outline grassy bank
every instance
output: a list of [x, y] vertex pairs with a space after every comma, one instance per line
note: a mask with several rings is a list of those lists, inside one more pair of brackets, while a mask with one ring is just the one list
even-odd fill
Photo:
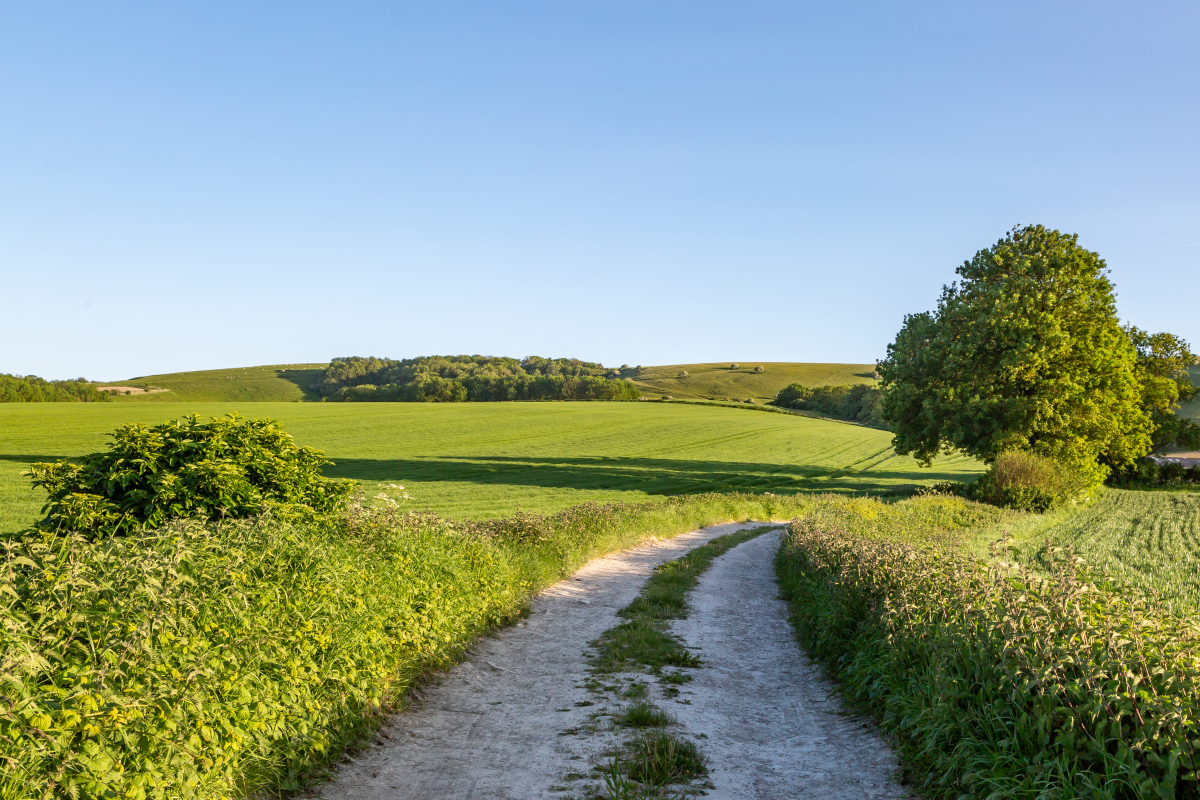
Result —
[[4, 546], [0, 585], [0, 750], [0, 798], [102, 797], [216, 798], [295, 788], [364, 732], [422, 673], [451, 664], [480, 634], [520, 614], [531, 594], [597, 555], [723, 520], [791, 516], [812, 502], [807, 499], [725, 494], [675, 498], [648, 504], [586, 505], [546, 517], [528, 515], [485, 523], [452, 523], [428, 514], [403, 515], [384, 509], [355, 511], [336, 527], [321, 530], [286, 526], [266, 520], [216, 526], [180, 523], [153, 533], [92, 544], [80, 538], [30, 539]]
[[[970, 557], [980, 531], [1008, 525], [1000, 511], [944, 498], [918, 498], [872, 513], [870, 500], [824, 504], [791, 526], [776, 560], [777, 573], [803, 647], [838, 680], [847, 698], [872, 714], [898, 743], [907, 779], [932, 798], [1195, 798], [1200, 782], [1200, 742], [1193, 737], [1200, 718], [1200, 630], [1194, 620], [1094, 571], [1061, 547], [1043, 548], [1039, 565], [1008, 563], [1003, 550], [995, 561]], [[945, 526], [946, 518], [967, 524]]]
[[545, 514], [588, 501], [638, 502], [669, 495], [735, 491], [881, 493], [937, 481], [970, 479], [983, 469], [973, 458], [940, 458], [932, 469], [921, 468], [912, 458], [894, 456], [887, 433], [845, 424], [775, 413], [747, 413], [730, 409], [654, 403], [477, 403], [423, 404], [263, 403], [239, 405], [214, 403], [146, 404], [116, 402], [96, 404], [0, 404], [0, 535], [32, 524], [45, 497], [20, 475], [33, 462], [69, 458], [105, 448], [106, 433], [127, 422], [158, 423], [193, 411], [206, 418], [234, 411], [279, 420], [299, 443], [322, 450], [336, 463], [325, 474], [362, 481], [368, 498], [389, 482], [405, 486], [414, 509], [430, 509], [444, 516], [482, 518], [512, 515], [519, 509]]

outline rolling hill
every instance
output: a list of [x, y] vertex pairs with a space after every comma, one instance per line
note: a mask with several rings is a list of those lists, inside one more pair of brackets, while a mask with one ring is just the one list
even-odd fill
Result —
[[[646, 396], [653, 398], [665, 395], [685, 399], [744, 400], [750, 398], [760, 401], [772, 400], [781, 389], [795, 382], [809, 386], [875, 383], [873, 364], [759, 362], [738, 362], [738, 369], [730, 369], [730, 362], [689, 364], [644, 367], [639, 375], [636, 370], [622, 370], [622, 376], [633, 378]], [[756, 366], [763, 366], [763, 373], [753, 372]], [[689, 374], [681, 377], [683, 370]]]
[[[741, 362], [737, 370], [731, 370], [728, 362], [643, 367], [640, 373], [632, 368], [621, 370], [622, 377], [633, 379], [647, 398], [654, 399], [667, 395], [682, 399], [741, 400], [752, 398], [760, 402], [772, 399], [779, 390], [794, 382], [811, 386], [875, 383], [873, 376], [874, 364], [759, 362]], [[264, 402], [318, 401], [320, 397], [311, 387], [322, 379], [325, 363], [258, 366], [154, 375], [100, 385], [141, 389], [166, 389], [157, 393], [125, 395], [114, 391], [114, 399], [120, 402], [226, 401]], [[765, 368], [760, 374], [753, 371], [756, 365]], [[680, 371], [688, 371], [687, 377], [679, 377]]]

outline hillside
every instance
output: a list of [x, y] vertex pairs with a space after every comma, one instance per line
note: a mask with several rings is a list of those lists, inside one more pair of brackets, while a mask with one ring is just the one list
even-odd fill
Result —
[[252, 402], [295, 402], [319, 399], [319, 395], [312, 387], [320, 382], [327, 364], [322, 363], [261, 366], [175, 373], [146, 376], [102, 385], [140, 389], [165, 389], [165, 392], [126, 395], [113, 391], [113, 399], [118, 402], [227, 401]]
[[[744, 400], [750, 398], [760, 401], [769, 401], [782, 389], [793, 382], [811, 386], [875, 383], [874, 364], [755, 362], [738, 362], [738, 369], [731, 371], [729, 362], [672, 365], [644, 367], [639, 376], [634, 369], [622, 370], [623, 377], [633, 377], [645, 396], [652, 398], [667, 395], [688, 399]], [[763, 366], [764, 372], [754, 373], [755, 366]], [[689, 374], [685, 377], [678, 377], [681, 370]]]

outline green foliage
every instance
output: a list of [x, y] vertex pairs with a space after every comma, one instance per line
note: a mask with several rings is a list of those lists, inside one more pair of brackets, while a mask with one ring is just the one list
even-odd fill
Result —
[[814, 411], [833, 417], [887, 430], [887, 425], [882, 416], [882, 394], [880, 388], [867, 384], [810, 387], [796, 382], [786, 387], [775, 396], [774, 405], [786, 408]]
[[615, 723], [625, 727], [638, 728], [665, 727], [676, 723], [675, 718], [648, 701], [643, 700], [634, 703], [620, 711], [614, 718]]
[[989, 461], [1008, 450], [1025, 450], [1057, 459], [1094, 484], [1103, 478], [1109, 465], [1127, 464], [1150, 450], [1151, 421], [1142, 403], [1135, 349], [1116, 318], [1113, 288], [1101, 257], [1078, 246], [1077, 237], [1037, 226], [1016, 229], [956, 270], [962, 281], [944, 288], [936, 312], [910, 315], [878, 368], [884, 383], [883, 415], [895, 432], [895, 449], [927, 461], [940, 451], [956, 448]]
[[1194, 736], [1200, 717], [1200, 631], [1192, 619], [1170, 613], [1133, 590], [1092, 574], [1080, 560], [1058, 548], [1046, 549], [1044, 569], [975, 561], [942, 547], [922, 547], [889, 538], [858, 535], [828, 514], [794, 522], [777, 557], [777, 571], [803, 646], [839, 680], [847, 696], [869, 710], [896, 738], [911, 781], [932, 798], [1188, 798], [1197, 796], [1200, 743]]
[[1200, 395], [1200, 391], [1191, 382], [1189, 371], [1196, 359], [1186, 341], [1169, 333], [1151, 334], [1129, 325], [1125, 330], [1136, 350], [1138, 378], [1142, 389], [1142, 404], [1149, 414], [1153, 425], [1152, 442], [1154, 451], [1160, 451], [1173, 445], [1188, 448], [1200, 448], [1200, 426], [1177, 414], [1181, 407]]
[[23, 376], [0, 374], [0, 403], [83, 402], [106, 402], [111, 400], [106, 393], [98, 391], [95, 386], [84, 378], [69, 380], [49, 381], [33, 375]]
[[133, 797], [178, 799], [239, 797], [293, 790], [378, 719], [422, 673], [451, 664], [482, 632], [519, 614], [530, 595], [599, 555], [726, 519], [795, 514], [800, 502], [740, 495], [707, 495], [656, 503], [583, 506], [535, 522], [455, 523], [430, 514], [400, 514], [391, 506], [376, 510], [352, 506], [344, 519], [322, 527], [289, 525], [269, 518], [221, 523], [175, 522], [160, 530], [101, 540], [45, 534], [0, 544], [0, 791], [0, 799]]
[[1148, 458], [1111, 473], [1106, 481], [1106, 485], [1124, 488], [1159, 488], [1168, 487], [1177, 488], [1200, 484], [1200, 465], [1188, 467], [1174, 461], [1170, 461], [1160, 464]]
[[436, 356], [399, 360], [355, 357], [333, 358], [320, 385], [321, 396], [331, 400], [444, 402], [534, 400], [635, 400], [641, 396], [635, 384], [621, 379], [598, 364], [571, 359], [547, 359], [534, 356], [521, 359], [477, 356]]
[[1088, 488], [1086, 483], [1065, 466], [1047, 457], [1024, 451], [1008, 451], [998, 455], [986, 473], [976, 482], [966, 487], [966, 497], [1002, 507], [1042, 513], [1082, 498]]
[[196, 414], [158, 425], [130, 424], [117, 428], [107, 452], [91, 453], [74, 462], [34, 463], [29, 471], [34, 485], [49, 492], [42, 526], [60, 532], [79, 532], [93, 537], [124, 534], [179, 518], [220, 519], [256, 516], [269, 511], [282, 518], [294, 520], [312, 518], [341, 509], [353, 488], [352, 482], [328, 480], [320, 475], [320, 466], [330, 463], [319, 450], [295, 445], [291, 436], [272, 420], [243, 420], [235, 414], [202, 422]]

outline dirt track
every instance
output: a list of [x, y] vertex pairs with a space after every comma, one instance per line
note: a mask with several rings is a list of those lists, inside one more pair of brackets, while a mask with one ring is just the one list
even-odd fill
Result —
[[[745, 526], [729, 524], [712, 527], [594, 561], [570, 579], [555, 585], [536, 598], [530, 619], [481, 642], [468, 659], [426, 690], [414, 707], [394, 718], [377, 741], [313, 794], [324, 798], [407, 799], [579, 797], [587, 782], [581, 778], [600, 762], [617, 737], [592, 704], [598, 697], [581, 685], [587, 678], [586, 645], [618, 620], [614, 613], [634, 598], [653, 567], [713, 538]], [[690, 598], [694, 611], [676, 629], [707, 663], [677, 699], [657, 701], [680, 718], [683, 735], [707, 735], [698, 742], [710, 762], [713, 798], [876, 798], [905, 796], [892, 781], [896, 760], [871, 727], [839, 713], [839, 703], [795, 645], [773, 578], [771, 559], [779, 535], [769, 534], [739, 546], [717, 560]]]

